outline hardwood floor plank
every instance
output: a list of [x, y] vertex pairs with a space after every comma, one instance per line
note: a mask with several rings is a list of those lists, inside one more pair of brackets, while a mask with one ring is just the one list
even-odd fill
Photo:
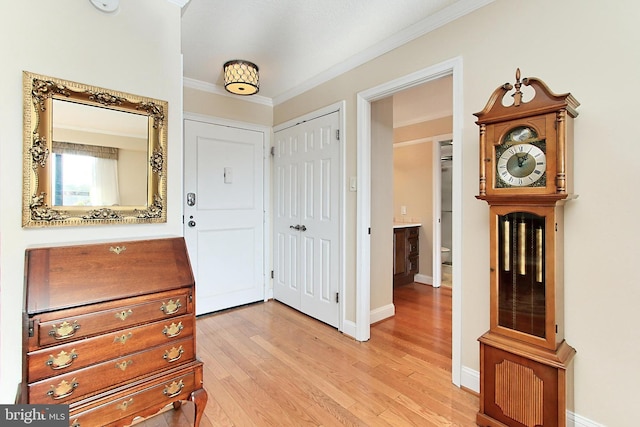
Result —
[[[478, 397], [451, 384], [451, 289], [431, 287], [414, 283], [394, 289], [395, 316], [372, 325], [370, 341], [358, 342], [330, 327], [275, 301], [246, 306], [197, 318], [197, 354], [204, 363], [204, 383], [209, 396], [201, 427], [217, 426], [325, 426], [329, 427], [352, 426], [475, 426], [475, 416], [478, 409]], [[193, 405], [188, 401], [178, 411], [170, 410], [139, 424], [144, 427], [171, 427], [193, 425]]]

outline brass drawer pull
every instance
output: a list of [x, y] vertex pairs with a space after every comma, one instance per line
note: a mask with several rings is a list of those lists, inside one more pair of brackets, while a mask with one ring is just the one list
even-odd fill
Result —
[[78, 329], [80, 329], [80, 325], [77, 324], [77, 321], [73, 321], [72, 324], [67, 321], [65, 321], [58, 326], [54, 324], [51, 331], [49, 331], [49, 335], [57, 340], [67, 339], [73, 336]]
[[117, 408], [124, 412], [125, 411], [127, 410], [129, 406], [133, 403], [133, 398], [131, 398], [129, 399], [124, 401], [117, 405]]
[[78, 356], [75, 350], [76, 349], [72, 349], [70, 353], [68, 353], [64, 350], [59, 353], [55, 356], [51, 354], [49, 358], [46, 362], [46, 365], [51, 367], [51, 369], [56, 370], [63, 369], [71, 365]]
[[169, 350], [165, 351], [163, 358], [169, 363], [175, 362], [175, 361], [179, 360], [184, 352], [182, 345], [178, 348], [173, 347]]
[[117, 336], [115, 337], [113, 342], [116, 343], [120, 342], [121, 343], [124, 345], [128, 339], [129, 339], [132, 337], [132, 333], [127, 333], [129, 334], [124, 334], [120, 336]]
[[50, 389], [46, 394], [51, 397], [55, 400], [59, 400], [64, 398], [70, 396], [79, 385], [79, 383], [73, 378], [70, 383], [63, 379], [57, 386], [53, 385], [52, 384]]
[[128, 366], [132, 365], [133, 361], [131, 360], [127, 360], [117, 363], [115, 363], [115, 367], [121, 370], [121, 371], [125, 371], [126, 370]]
[[125, 320], [133, 313], [131, 309], [127, 310], [124, 310], [120, 312], [115, 313], [115, 317], [123, 321]]
[[178, 381], [180, 382], [173, 381], [170, 385], [165, 387], [163, 391], [163, 394], [168, 397], [171, 398], [176, 396], [179, 395], [184, 386], [184, 384], [183, 380]]
[[166, 315], [170, 315], [176, 313], [182, 306], [179, 299], [178, 299], [174, 302], [173, 300], [169, 300], [165, 305], [164, 301], [159, 309]]
[[178, 336], [183, 329], [184, 328], [181, 321], [177, 325], [173, 323], [169, 326], [165, 326], [162, 331], [164, 335], [168, 338], [172, 338]]

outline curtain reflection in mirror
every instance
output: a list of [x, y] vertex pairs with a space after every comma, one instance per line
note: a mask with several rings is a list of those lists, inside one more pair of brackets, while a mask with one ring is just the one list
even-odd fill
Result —
[[54, 165], [52, 169], [52, 180], [55, 206], [116, 206], [120, 204], [118, 181], [118, 148], [53, 141], [53, 147]]

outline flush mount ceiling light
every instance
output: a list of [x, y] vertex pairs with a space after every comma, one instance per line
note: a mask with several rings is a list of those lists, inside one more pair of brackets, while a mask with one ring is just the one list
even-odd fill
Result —
[[225, 89], [231, 93], [241, 95], [253, 95], [259, 91], [259, 80], [258, 67], [254, 64], [248, 61], [240, 60], [233, 60], [225, 63], [224, 66], [224, 71]]

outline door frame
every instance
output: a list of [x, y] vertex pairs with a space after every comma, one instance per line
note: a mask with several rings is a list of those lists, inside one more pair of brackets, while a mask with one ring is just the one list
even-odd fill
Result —
[[457, 57], [357, 93], [357, 178], [359, 188], [357, 193], [356, 280], [356, 313], [355, 338], [360, 341], [367, 341], [370, 337], [370, 262], [371, 250], [369, 229], [371, 222], [371, 103], [405, 89], [448, 75], [452, 75], [453, 83], [453, 212], [453, 246], [452, 250], [453, 272], [452, 297], [452, 382], [459, 387], [461, 383], [461, 318], [462, 304], [461, 241], [462, 219], [461, 211], [462, 197], [462, 151], [463, 99], [462, 86], [463, 80], [462, 57]]
[[[271, 127], [237, 121], [195, 113], [184, 112], [183, 115], [183, 138], [184, 140], [184, 121], [194, 121], [252, 131], [262, 132], [264, 136], [263, 145], [263, 252], [263, 295], [264, 301], [273, 298], [272, 289], [270, 285], [271, 271], [271, 251], [270, 253], [271, 243], [270, 237], [271, 231], [271, 195], [270, 191], [271, 187], [271, 161], [270, 157], [271, 137]], [[182, 232], [184, 237], [184, 228], [186, 225], [184, 219], [184, 210], [186, 202], [186, 192], [184, 188], [184, 177], [183, 184], [181, 205], [181, 209], [183, 220], [183, 228]], [[185, 172], [183, 164], [183, 176]], [[184, 152], [183, 154], [183, 162], [184, 164]], [[183, 147], [185, 143], [183, 140]]]
[[[273, 127], [273, 134], [279, 131], [296, 125], [337, 111], [339, 115], [340, 130], [339, 171], [339, 201], [340, 205], [338, 210], [339, 214], [339, 248], [340, 252], [339, 261], [339, 271], [338, 275], [339, 279], [338, 289], [339, 295], [339, 306], [338, 331], [343, 332], [345, 327], [349, 322], [346, 321], [346, 305], [344, 302], [346, 298], [346, 279], [345, 272], [346, 236], [345, 217], [346, 219], [346, 196], [345, 185], [346, 167], [345, 163], [346, 153], [346, 101], [343, 100], [287, 121]], [[270, 229], [272, 235], [273, 233], [273, 224], [270, 222]], [[271, 297], [273, 297], [273, 291], [271, 286]], [[269, 243], [273, 246], [273, 241]]]

